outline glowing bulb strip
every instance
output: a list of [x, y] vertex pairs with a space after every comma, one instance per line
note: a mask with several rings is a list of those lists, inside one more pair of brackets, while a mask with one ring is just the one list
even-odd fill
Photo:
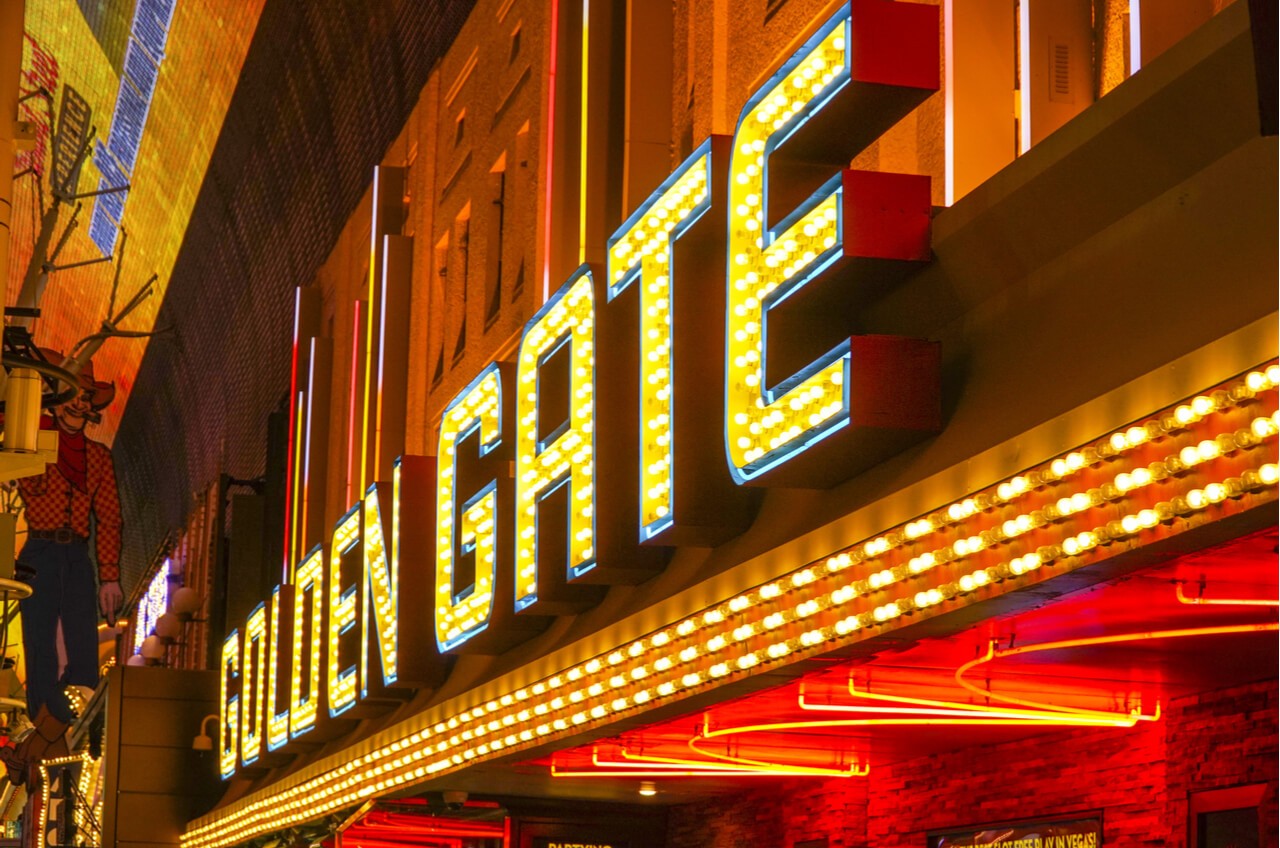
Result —
[[[315, 728], [320, 698], [320, 683], [325, 651], [322, 635], [323, 610], [325, 602], [324, 558], [322, 548], [317, 545], [297, 569], [294, 600], [293, 645], [293, 674], [290, 703], [290, 738], [295, 739]], [[307, 678], [305, 688], [300, 671], [306, 662]], [[310, 622], [307, 615], [308, 594], [310, 597]]]
[[82, 755], [84, 759], [80, 772], [78, 784], [80, 796], [84, 803], [76, 805], [73, 811], [73, 817], [79, 831], [86, 840], [83, 845], [101, 846], [101, 829], [103, 801], [102, 792], [104, 761], [101, 757], [95, 761], [86, 750]]
[[[246, 621], [244, 639], [243, 664], [241, 670], [242, 690], [240, 708], [241, 761], [245, 766], [254, 763], [261, 754], [265, 732], [266, 714], [264, 706], [267, 689], [266, 681], [269, 674], [267, 663], [267, 617], [265, 604], [259, 604], [250, 614]], [[234, 734], [234, 728], [228, 728], [223, 731]]]
[[[1083, 715], [1097, 714], [1097, 711], [1074, 708], [1058, 705], [1054, 706], [977, 686], [963, 677], [974, 668], [1005, 657], [1071, 648], [1151, 640], [1280, 631], [1280, 624], [1269, 622], [1258, 624], [1185, 628], [1117, 634], [1093, 637], [1086, 637], [1017, 646], [1012, 648], [997, 649], [992, 641], [983, 655], [961, 665], [954, 673], [955, 681], [967, 690], [979, 696], [1032, 709], [1056, 709]], [[1155, 715], [1144, 715], [1135, 710], [1132, 714], [1137, 720], [1151, 721], [1159, 718], [1160, 706], [1157, 702]]]
[[1181, 604], [1188, 605], [1254, 606], [1276, 607], [1280, 605], [1280, 600], [1266, 599], [1213, 598], [1198, 597], [1192, 598], [1185, 595], [1183, 582], [1177, 582], [1175, 586], [1176, 597]]
[[848, 423], [849, 399], [847, 390], [850, 361], [848, 345], [841, 345], [819, 357], [799, 373], [772, 388], [766, 386], [766, 325], [769, 309], [813, 280], [840, 255], [843, 243], [842, 193], [840, 176], [829, 182], [786, 220], [770, 228], [767, 223], [769, 154], [849, 82], [848, 15], [833, 18], [786, 66], [774, 85], [751, 98], [738, 122], [730, 166], [726, 357], [726, 448], [732, 474], [742, 483], [785, 461]]
[[382, 508], [377, 484], [370, 486], [363, 500], [364, 520], [364, 567], [362, 633], [362, 643], [366, 648], [360, 658], [362, 695], [368, 695], [371, 679], [370, 658], [371, 634], [375, 637], [384, 685], [391, 685], [398, 680], [397, 636], [399, 609], [399, 568], [398, 531], [401, 478], [401, 466], [398, 460], [393, 469], [392, 526], [393, 550], [389, 552], [383, 529]]
[[[537, 508], [541, 500], [562, 485], [568, 485], [568, 551], [566, 580], [578, 577], [595, 567], [594, 466], [594, 436], [595, 412], [594, 301], [592, 275], [583, 265], [530, 320], [521, 338], [516, 389], [517, 442], [516, 449], [516, 493], [515, 608], [521, 610], [538, 600], [539, 570], [537, 536], [540, 531]], [[539, 399], [539, 375], [543, 361], [564, 345], [569, 345], [569, 420], [566, 427], [544, 441], [538, 435]]]
[[359, 687], [358, 662], [351, 662], [344, 666], [341, 659], [341, 644], [343, 635], [358, 624], [358, 611], [357, 594], [362, 588], [360, 584], [343, 587], [341, 579], [343, 557], [362, 544], [362, 505], [356, 504], [340, 519], [333, 531], [329, 556], [326, 563], [328, 571], [327, 582], [328, 624], [325, 630], [327, 634], [327, 688], [330, 716], [338, 716], [355, 705]]
[[[874, 566], [863, 553], [869, 544], [881, 558], [912, 540], [927, 541], [927, 537], [995, 505], [1016, 503], [1049, 482], [1066, 482], [1085, 466], [1122, 458], [1145, 442], [1132, 427], [1117, 432], [1127, 442], [1118, 450], [1115, 434], [953, 504], [957, 511], [922, 531], [920, 518], [743, 593], [671, 625], [557, 674], [449, 715], [434, 711], [406, 722], [403, 736], [378, 745], [361, 756], [332, 760], [333, 767], [263, 791], [194, 822], [181, 843], [196, 848], [241, 841], [336, 811], [380, 794], [482, 761], [608, 723], [620, 715], [675, 701], [720, 682], [754, 674], [754, 668], [834, 649], [865, 626], [889, 623], [906, 613], [958, 600], [997, 582], [1012, 580], [1009, 589], [1024, 585], [1024, 577], [1045, 564], [1073, 568], [1086, 564], [1090, 546], [1068, 554], [1064, 541], [1082, 536], [1063, 526], [1060, 544], [1039, 547], [1032, 562], [1021, 556], [988, 568], [975, 568], [949, 584], [948, 592], [917, 606], [913, 592], [863, 613], [840, 617], [842, 607], [865, 594], [882, 593], [912, 573], [905, 561], [892, 582], [864, 580], [846, 584], [843, 572], [856, 564]], [[1219, 508], [1225, 501], [1255, 495], [1272, 501], [1280, 474], [1275, 462], [1263, 462], [1235, 476], [1227, 476], [1171, 498], [1163, 507], [1129, 512], [1131, 533], [1122, 518], [1100, 526], [1103, 533], [1124, 533], [1105, 539], [1092, 530], [1097, 545], [1154, 531], [1144, 523], [1168, 510], [1177, 518]], [[1203, 420], [1274, 389], [1280, 381], [1280, 367], [1273, 364], [1235, 384], [1159, 415], [1141, 429], [1157, 428], [1162, 437], [1204, 427]], [[1224, 433], [1209, 441], [1242, 440], [1230, 453], [1275, 444], [1275, 417], [1255, 418], [1249, 430]], [[1222, 455], [1198, 442], [1196, 468], [1200, 474], [1220, 462]], [[1113, 508], [1130, 496], [1126, 492], [1107, 502]], [[1187, 467], [1168, 468], [1175, 481]]]
[[276, 707], [282, 694], [280, 684], [283, 669], [281, 668], [282, 660], [288, 660], [281, 655], [280, 640], [283, 629], [282, 622], [282, 587], [277, 585], [273, 590], [270, 602], [270, 620], [268, 644], [268, 661], [264, 673], [267, 683], [266, 699], [260, 707], [266, 721], [268, 751], [276, 751], [287, 743], [289, 738], [290, 710], [287, 704], [284, 710], [277, 712]]
[[[48, 769], [78, 763], [82, 764], [82, 772], [80, 786], [84, 787], [83, 774], [94, 761], [88, 751], [63, 757], [42, 760], [38, 763], [41, 779], [42, 802], [40, 807], [39, 824], [39, 834], [48, 834], [48, 814], [51, 798], [51, 785]], [[77, 809], [75, 816], [76, 823], [80, 824], [80, 814]]]
[[168, 610], [169, 596], [169, 579], [171, 571], [171, 560], [167, 557], [149, 583], [146, 591], [139, 601], [136, 609], [133, 639], [133, 654], [140, 654], [143, 641], [153, 633], [157, 620]]
[[[459, 506], [455, 487], [458, 465], [455, 445], [477, 432], [481, 457], [500, 446], [503, 436], [501, 422], [502, 380], [495, 363], [486, 369], [449, 403], [443, 414], [439, 439], [436, 491], [437, 511], [435, 565], [436, 580], [435, 639], [442, 654], [488, 628], [493, 610], [497, 547], [497, 480], [492, 480], [467, 502]], [[457, 585], [454, 574], [455, 545], [465, 553], [474, 551], [475, 569], [474, 582], [468, 586]]]
[[234, 774], [237, 765], [240, 716], [240, 707], [241, 695], [230, 695], [230, 682], [234, 677], [239, 676], [240, 664], [240, 635], [238, 630], [232, 630], [225, 639], [222, 648], [220, 671], [220, 714], [219, 763], [221, 776], [225, 779]]
[[710, 208], [711, 155], [709, 142], [703, 144], [620, 228], [608, 243], [608, 298], [610, 302], [634, 283], [639, 290], [640, 398], [640, 532], [642, 540], [654, 537], [673, 522], [674, 470], [672, 307], [673, 252], [677, 239]]

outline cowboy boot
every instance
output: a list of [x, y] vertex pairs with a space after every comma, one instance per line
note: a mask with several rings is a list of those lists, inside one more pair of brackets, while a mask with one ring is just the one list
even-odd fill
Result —
[[28, 759], [33, 765], [45, 760], [70, 756], [65, 734], [70, 725], [48, 713], [46, 708], [42, 707], [35, 720], [35, 733], [29, 739], [33, 740], [28, 751]]
[[28, 736], [14, 746], [6, 745], [0, 748], [0, 761], [5, 767], [9, 781], [15, 786], [21, 786], [26, 782], [27, 772], [27, 762], [25, 753], [28, 746], [29, 739], [34, 735], [34, 730]]

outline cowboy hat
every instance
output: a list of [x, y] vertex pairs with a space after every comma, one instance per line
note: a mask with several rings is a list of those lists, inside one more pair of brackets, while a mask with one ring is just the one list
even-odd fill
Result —
[[[90, 359], [81, 369], [78, 376], [81, 392], [92, 392], [89, 400], [91, 408], [95, 410], [101, 410], [108, 406], [114, 398], [116, 390], [114, 382], [104, 382], [95, 380], [92, 361]], [[59, 352], [53, 349], [41, 348], [40, 352], [47, 361], [53, 364], [60, 365], [65, 361], [65, 357]]]

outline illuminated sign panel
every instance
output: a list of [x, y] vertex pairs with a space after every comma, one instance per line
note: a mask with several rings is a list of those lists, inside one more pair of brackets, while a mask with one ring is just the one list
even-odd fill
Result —
[[1102, 843], [1102, 823], [1099, 816], [1085, 818], [992, 825], [960, 831], [930, 834], [927, 843], [929, 848], [1098, 848]]
[[169, 580], [171, 569], [171, 562], [167, 557], [148, 585], [146, 592], [142, 597], [137, 608], [133, 650], [134, 655], [140, 653], [143, 641], [151, 634], [159, 618], [167, 611], [169, 596]]
[[[609, 241], [607, 269], [579, 268], [524, 327], [515, 362], [490, 365], [449, 403], [440, 422], [437, 460], [405, 455], [389, 466], [385, 459], [403, 442], [385, 366], [404, 351], [403, 298], [411, 239], [393, 234], [402, 216], [402, 171], [378, 170], [371, 272], [363, 379], [354, 388], [366, 409], [349, 414], [347, 472], [365, 493], [322, 539], [332, 342], [320, 336], [319, 293], [299, 291], [296, 310], [285, 575], [290, 578], [224, 647], [224, 766], [248, 765], [267, 752], [330, 739], [341, 715], [359, 716], [445, 680], [453, 653], [504, 651], [559, 613], [575, 611], [599, 596], [592, 584], [642, 581], [657, 572], [670, 545], [720, 542], [746, 527], [752, 509], [744, 483], [831, 484], [937, 427], [937, 345], [923, 341], [846, 335], [815, 357], [791, 325], [810, 308], [881, 274], [928, 258], [928, 182], [925, 178], [841, 171], [842, 164], [936, 87], [937, 9], [860, 0], [822, 26], [749, 101], [734, 137], [709, 138], [650, 196]], [[407, 609], [431, 611], [433, 640], [400, 629]], [[706, 305], [725, 315], [724, 331], [706, 331]], [[814, 185], [815, 161], [832, 171]], [[854, 120], [859, 132], [831, 132]], [[600, 718], [600, 706], [573, 719]]]

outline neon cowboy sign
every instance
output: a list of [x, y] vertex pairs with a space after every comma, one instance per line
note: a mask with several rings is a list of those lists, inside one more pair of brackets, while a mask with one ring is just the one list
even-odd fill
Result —
[[[746, 102], [733, 135], [707, 139], [609, 239], [606, 268], [580, 267], [525, 325], [515, 361], [491, 363], [451, 400], [441, 416], [436, 457], [386, 456], [404, 412], [387, 401], [396, 374], [385, 368], [401, 316], [389, 269], [409, 255], [411, 240], [392, 235], [400, 192], [391, 169], [380, 169], [375, 185], [370, 297], [355, 326], [367, 346], [362, 380], [353, 379], [350, 475], [363, 483], [363, 496], [322, 541], [308, 524], [315, 478], [323, 478], [328, 341], [296, 333], [286, 581], [223, 642], [221, 699], [223, 776], [329, 739], [349, 721], [442, 682], [456, 653], [500, 653], [541, 629], [550, 617], [582, 610], [598, 598], [599, 585], [640, 582], [658, 573], [673, 546], [718, 544], [742, 532], [750, 521], [757, 486], [833, 486], [939, 429], [939, 350], [935, 342], [856, 334], [859, 303], [930, 258], [930, 181], [922, 176], [847, 170], [847, 163], [938, 87], [937, 7], [877, 0], [853, 0], [825, 24]], [[299, 329], [309, 307], [299, 290]], [[410, 624], [407, 612], [434, 611]]]

